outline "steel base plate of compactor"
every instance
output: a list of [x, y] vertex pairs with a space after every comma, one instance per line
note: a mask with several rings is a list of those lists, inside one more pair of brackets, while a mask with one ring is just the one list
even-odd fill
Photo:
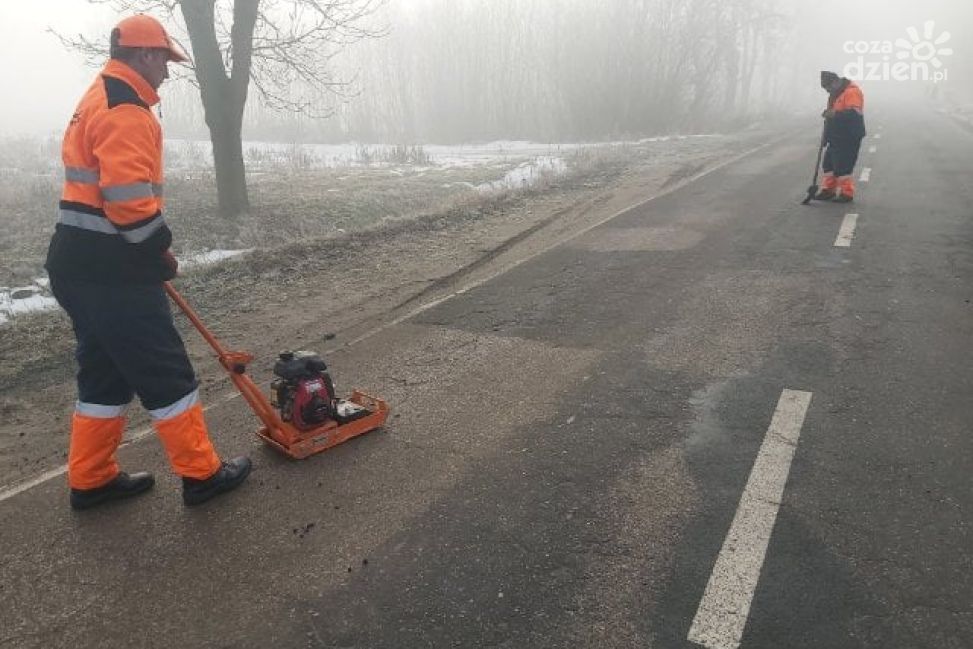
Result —
[[366, 409], [369, 413], [346, 423], [339, 423], [333, 420], [311, 430], [302, 431], [284, 421], [272, 428], [264, 425], [256, 434], [267, 443], [289, 456], [299, 460], [326, 450], [353, 438], [381, 427], [385, 422], [389, 414], [389, 406], [384, 400], [369, 395], [356, 389], [347, 400]]

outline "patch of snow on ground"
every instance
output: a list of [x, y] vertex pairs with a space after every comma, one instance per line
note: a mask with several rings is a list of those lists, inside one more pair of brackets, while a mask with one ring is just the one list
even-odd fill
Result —
[[192, 253], [186, 256], [178, 258], [179, 266], [186, 269], [196, 267], [212, 264], [247, 253], [252, 252], [253, 248], [240, 250], [214, 250]]
[[54, 298], [44, 294], [43, 289], [39, 286], [29, 286], [12, 288], [0, 287], [0, 324], [7, 322], [12, 317], [25, 313], [55, 309], [58, 305]]
[[532, 186], [541, 178], [561, 175], [568, 167], [562, 158], [549, 157], [539, 157], [519, 165], [510, 171], [500, 180], [481, 184], [476, 187], [477, 191], [485, 193], [490, 192], [520, 189]]
[[[45, 277], [34, 278], [34, 285], [19, 287], [0, 287], [0, 324], [8, 322], [11, 318], [27, 313], [54, 310], [59, 306], [56, 301], [49, 293], [49, 278]], [[179, 258], [180, 267], [185, 269], [212, 264], [247, 253], [254, 249], [242, 250], [213, 250], [194, 253]]]
[[[393, 145], [352, 143], [338, 144], [305, 144], [246, 141], [242, 144], [249, 175], [266, 174], [264, 167], [306, 169], [361, 167], [375, 167], [401, 170], [401, 162], [386, 162], [397, 147]], [[605, 146], [640, 145], [679, 139], [723, 137], [718, 134], [694, 134], [690, 135], [668, 135], [645, 138], [639, 140], [583, 143], [541, 143], [526, 141], [496, 141], [487, 143], [454, 145], [418, 144], [431, 165], [441, 168], [465, 168], [495, 164], [502, 164], [541, 157], [561, 157], [570, 152], [589, 147]], [[211, 145], [208, 141], [175, 139], [165, 139], [165, 145], [169, 154], [166, 159], [167, 167], [176, 170], [209, 169], [212, 165]], [[416, 171], [422, 165], [413, 165], [409, 168]]]

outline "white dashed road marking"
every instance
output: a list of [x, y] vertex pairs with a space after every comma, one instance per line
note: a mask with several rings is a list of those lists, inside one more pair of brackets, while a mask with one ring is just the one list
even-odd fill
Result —
[[847, 214], [844, 219], [837, 237], [834, 244], [835, 247], [850, 247], [852, 239], [854, 235], [859, 214]]
[[740, 644], [772, 531], [780, 505], [789, 471], [812, 394], [804, 391], [784, 390], [756, 459], [732, 523], [719, 555], [688, 635], [688, 640], [711, 649], [737, 649]]
[[860, 178], [860, 182], [869, 182], [872, 169], [866, 166], [862, 171]]
[[877, 146], [871, 146], [869, 150], [869, 153], [873, 154], [877, 152]]

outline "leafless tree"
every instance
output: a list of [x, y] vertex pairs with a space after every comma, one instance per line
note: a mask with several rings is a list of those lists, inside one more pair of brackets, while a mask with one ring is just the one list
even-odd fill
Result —
[[[170, 26], [180, 24], [178, 34], [187, 34], [193, 57], [189, 79], [198, 87], [212, 144], [220, 212], [230, 215], [248, 210], [249, 204], [242, 147], [242, 122], [250, 88], [255, 88], [265, 106], [319, 116], [327, 114], [315, 99], [323, 93], [343, 93], [349, 88], [348, 81], [334, 77], [328, 62], [345, 47], [360, 40], [380, 36], [383, 30], [369, 27], [366, 20], [387, 0], [87, 0], [93, 4], [108, 5], [121, 16], [147, 12]], [[108, 38], [98, 39], [79, 35], [58, 35], [65, 44], [83, 53], [90, 63], [103, 61], [108, 51]]]
[[[768, 94], [787, 49], [780, 0], [488, 0], [417, 0], [389, 5], [391, 37], [366, 44], [356, 52], [356, 63], [361, 63], [364, 92], [344, 114], [345, 137], [408, 138], [430, 142], [517, 138], [554, 139], [640, 136], [681, 130], [727, 128], [768, 108]], [[342, 133], [319, 131], [327, 139], [341, 138]], [[331, 121], [324, 128], [339, 126]]]

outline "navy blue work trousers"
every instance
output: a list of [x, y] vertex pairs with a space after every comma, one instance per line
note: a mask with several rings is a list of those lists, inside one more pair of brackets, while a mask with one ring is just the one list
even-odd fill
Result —
[[859, 156], [862, 139], [833, 139], [829, 142], [824, 156], [822, 168], [825, 173], [832, 173], [838, 177], [853, 175], [855, 166]]
[[162, 284], [104, 285], [51, 276], [51, 289], [54, 296], [70, 317], [77, 340], [76, 357], [78, 365], [77, 378], [79, 401], [90, 404], [111, 405], [128, 404], [136, 394], [147, 411], [171, 405], [197, 388], [198, 383], [181, 338], [174, 326], [170, 304]]

